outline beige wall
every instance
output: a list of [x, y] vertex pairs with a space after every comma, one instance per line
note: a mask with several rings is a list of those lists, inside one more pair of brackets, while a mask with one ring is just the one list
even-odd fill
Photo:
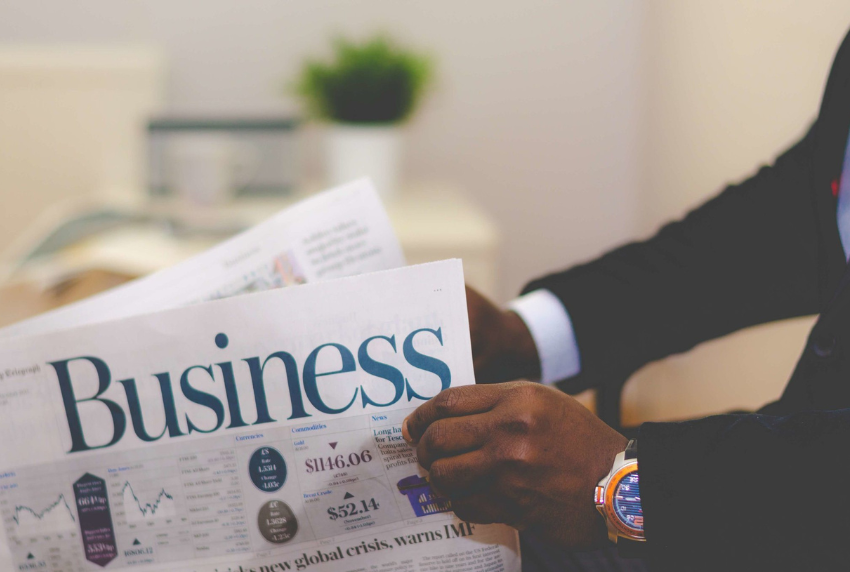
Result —
[[[7, 257], [13, 260], [31, 246], [31, 242], [67, 216], [69, 203], [92, 195], [121, 197], [132, 191], [138, 193], [145, 176], [143, 163], [145, 126], [149, 114], [163, 103], [163, 59], [157, 51], [144, 49], [94, 50], [43, 47], [9, 48], [0, 45], [0, 200], [0, 266]], [[42, 221], [34, 229], [33, 220], [37, 218]]]
[[823, 87], [835, 53], [850, 24], [850, 3], [838, 0], [723, 0], [679, 2], [668, 0], [651, 0], [647, 5], [646, 59], [643, 68], [648, 96], [645, 122], [640, 135], [647, 144], [642, 157], [646, 180], [641, 202], [642, 228], [651, 228], [718, 191], [724, 184], [744, 178], [799, 138], [816, 115]]
[[[640, 220], [642, 231], [647, 231], [710, 196], [727, 183], [747, 177], [758, 165], [767, 163], [802, 134], [816, 114], [824, 82], [834, 54], [850, 24], [850, 3], [834, 0], [720, 0], [693, 2], [654, 0], [647, 4], [646, 60], [643, 68], [647, 91], [645, 120], [641, 128], [643, 177]], [[643, 369], [627, 386], [625, 414], [629, 421], [688, 417], [737, 407], [754, 408], [779, 395], [803, 346], [811, 320], [806, 319], [745, 331]]]

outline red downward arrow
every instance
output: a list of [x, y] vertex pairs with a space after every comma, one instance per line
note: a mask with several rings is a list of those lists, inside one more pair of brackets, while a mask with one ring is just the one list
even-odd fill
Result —
[[330, 445], [332, 449], [335, 449], [338, 443], [339, 442], [332, 442], [328, 444]]

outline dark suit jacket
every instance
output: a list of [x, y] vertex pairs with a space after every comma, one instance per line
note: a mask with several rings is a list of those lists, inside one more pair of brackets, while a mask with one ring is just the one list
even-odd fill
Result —
[[649, 554], [662, 568], [676, 570], [850, 570], [850, 278], [838, 232], [834, 189], [840, 176], [850, 125], [850, 35], [836, 56], [816, 121], [802, 140], [749, 180], [730, 187], [680, 221], [663, 227], [654, 238], [622, 247], [594, 261], [533, 282], [525, 290], [548, 288], [563, 301], [572, 318], [582, 361], [582, 374], [566, 383], [571, 391], [623, 379], [647, 362], [687, 350], [697, 344], [752, 325], [799, 316], [820, 314], [781, 400], [752, 415], [724, 415], [682, 423], [648, 423], [640, 427], [638, 457]]

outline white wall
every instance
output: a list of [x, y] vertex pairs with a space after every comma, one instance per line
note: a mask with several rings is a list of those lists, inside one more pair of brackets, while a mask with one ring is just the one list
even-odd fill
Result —
[[[834, 54], [850, 24], [850, 2], [835, 0], [724, 0], [677, 2], [670, 0], [652, 0], [647, 3], [646, 58], [644, 70], [648, 92], [645, 122], [641, 128], [643, 176], [640, 225], [645, 232], [714, 194], [728, 182], [743, 179], [799, 138], [816, 115], [823, 87]], [[690, 417], [735, 408], [755, 408], [779, 396], [801, 351], [812, 320], [803, 319], [741, 332], [643, 369], [627, 385], [625, 412], [628, 421]]]
[[[636, 154], [641, 7], [637, 1], [567, 2], [552, 0], [499, 1], [325, 0], [121, 0], [32, 1], [6, 0], [0, 4], [0, 42], [122, 42], [162, 44], [171, 60], [170, 101], [175, 108], [188, 109], [258, 110], [282, 106], [282, 85], [295, 73], [304, 55], [327, 52], [328, 38], [335, 32], [358, 35], [385, 29], [409, 44], [432, 51], [439, 65], [439, 82], [428, 105], [409, 128], [407, 171], [409, 177], [458, 181], [497, 218], [504, 230], [501, 298], [512, 296], [531, 277], [591, 255], [634, 234], [637, 184]], [[315, 136], [307, 140], [315, 148]]]

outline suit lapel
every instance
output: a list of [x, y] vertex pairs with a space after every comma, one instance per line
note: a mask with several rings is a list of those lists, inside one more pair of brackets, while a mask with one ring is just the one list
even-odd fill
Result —
[[841, 244], [836, 217], [836, 199], [833, 193], [833, 186], [839, 183], [842, 172], [844, 154], [850, 132], [850, 34], [847, 35], [837, 54], [825, 90], [818, 118], [813, 145], [813, 186], [815, 207], [819, 222], [819, 274], [821, 309], [825, 307], [850, 285], [850, 276], [847, 276], [848, 267]]

